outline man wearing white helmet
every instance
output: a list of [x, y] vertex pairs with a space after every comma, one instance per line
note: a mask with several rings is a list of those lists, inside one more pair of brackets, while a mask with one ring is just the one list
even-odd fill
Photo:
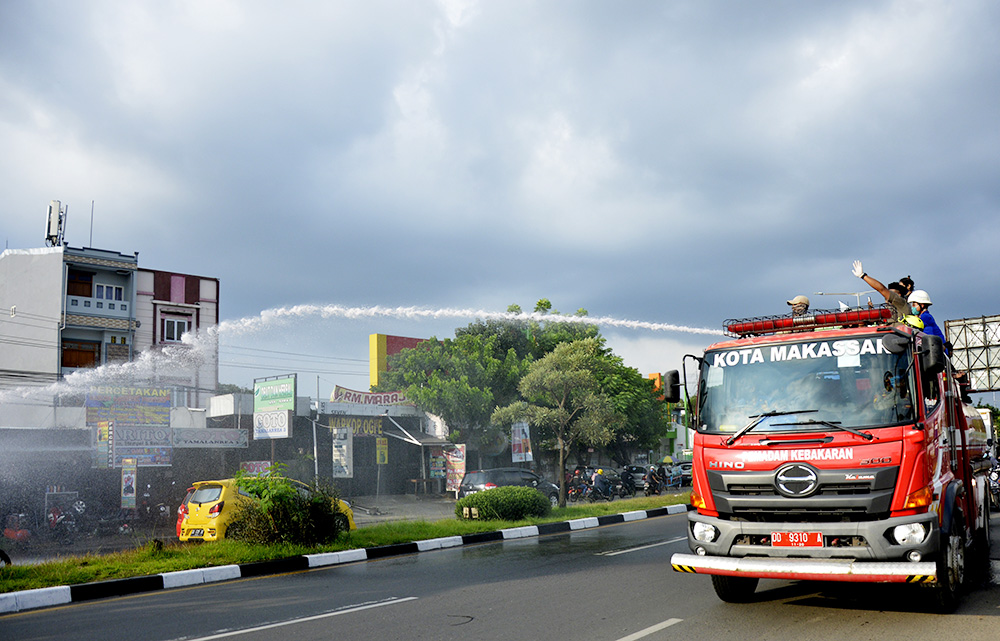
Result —
[[918, 315], [921, 320], [924, 324], [923, 330], [925, 334], [937, 336], [945, 340], [944, 334], [929, 311], [932, 302], [927, 292], [923, 290], [915, 290], [910, 294], [908, 298], [913, 314]]

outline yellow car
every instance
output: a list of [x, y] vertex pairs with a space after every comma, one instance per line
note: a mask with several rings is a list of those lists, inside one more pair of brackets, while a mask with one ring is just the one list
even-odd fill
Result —
[[[243, 501], [256, 500], [243, 489], [236, 485], [234, 479], [226, 479], [196, 482], [192, 484], [194, 491], [187, 500], [187, 512], [181, 525], [179, 537], [179, 541], [215, 541], [225, 538], [226, 530], [235, 513], [235, 508]], [[357, 530], [352, 509], [347, 502], [336, 499], [336, 508], [342, 531]], [[307, 485], [293, 479], [289, 479], [301, 494], [313, 491]]]

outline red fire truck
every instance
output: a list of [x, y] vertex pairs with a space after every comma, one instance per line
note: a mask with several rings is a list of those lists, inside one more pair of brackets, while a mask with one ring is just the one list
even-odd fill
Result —
[[[690, 554], [674, 554], [671, 560], [674, 571], [711, 575], [716, 594], [726, 602], [743, 602], [751, 599], [761, 578], [831, 581], [907, 583], [926, 585], [938, 610], [954, 609], [969, 578], [989, 565], [988, 437], [983, 421], [959, 384], [941, 339], [889, 320], [891, 311], [884, 307], [725, 322], [731, 339], [709, 347], [699, 361], [693, 449], [693, 485], [688, 532]], [[668, 374], [669, 396], [678, 397], [679, 374]]]

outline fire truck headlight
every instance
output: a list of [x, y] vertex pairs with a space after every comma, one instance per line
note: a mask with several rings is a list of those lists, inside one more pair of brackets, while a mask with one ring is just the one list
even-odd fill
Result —
[[893, 537], [896, 543], [900, 545], [913, 545], [922, 543], [926, 537], [927, 532], [923, 524], [915, 523], [896, 526], [893, 530]]
[[693, 536], [697, 541], [709, 543], [713, 542], [718, 537], [718, 531], [714, 526], [700, 522], [694, 522], [692, 529]]

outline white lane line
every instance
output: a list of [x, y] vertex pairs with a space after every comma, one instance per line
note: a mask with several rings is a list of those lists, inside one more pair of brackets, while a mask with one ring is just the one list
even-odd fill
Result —
[[659, 623], [617, 640], [615, 641], [637, 641], [637, 640], [681, 622], [681, 619], [672, 618]]
[[230, 637], [291, 625], [342, 615], [389, 605], [397, 604], [417, 599], [417, 597], [407, 597], [403, 598], [393, 598], [383, 601], [355, 606], [322, 614], [249, 628], [224, 632], [217, 634], [191, 639], [187, 641], [208, 641]]
[[605, 552], [597, 553], [597, 555], [604, 556], [613, 556], [652, 548], [664, 545], [672, 544], [684, 541], [687, 541], [687, 537], [680, 537], [678, 538], [672, 539], [653, 544], [611, 552]]

